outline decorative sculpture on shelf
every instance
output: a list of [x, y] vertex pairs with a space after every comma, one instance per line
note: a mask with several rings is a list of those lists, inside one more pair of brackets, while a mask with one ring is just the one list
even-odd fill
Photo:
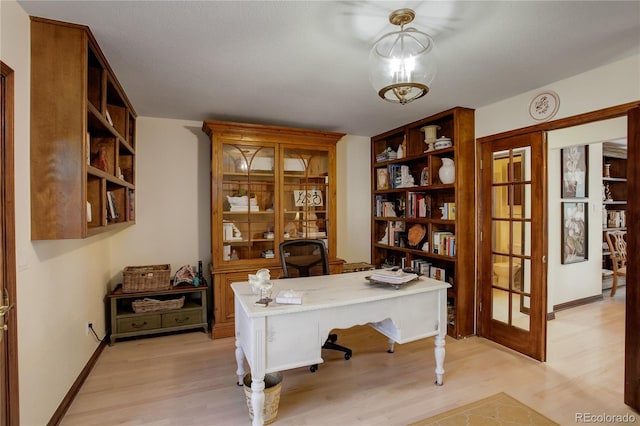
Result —
[[103, 172], [107, 172], [108, 170], [107, 153], [107, 148], [105, 145], [101, 145], [98, 150], [98, 152], [91, 165], [103, 171]]

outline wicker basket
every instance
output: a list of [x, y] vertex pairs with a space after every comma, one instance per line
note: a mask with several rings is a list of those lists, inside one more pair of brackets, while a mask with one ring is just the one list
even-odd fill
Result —
[[125, 267], [123, 271], [123, 282], [122, 291], [126, 293], [161, 290], [165, 290], [170, 288], [170, 274], [171, 272], [169, 263], [164, 265], [130, 266]]
[[183, 296], [177, 299], [163, 300], [148, 299], [148, 298], [137, 300], [132, 301], [132, 308], [135, 313], [142, 313], [159, 311], [164, 310], [179, 309], [184, 306], [185, 296]]
[[[264, 395], [263, 420], [264, 426], [273, 423], [276, 419], [278, 411], [281, 390], [282, 382], [282, 374], [278, 372], [266, 374], [264, 380], [265, 384]], [[254, 415], [251, 401], [252, 395], [251, 383], [252, 381], [250, 372], [244, 376], [243, 381], [246, 402], [249, 412], [249, 416], [253, 421]]]

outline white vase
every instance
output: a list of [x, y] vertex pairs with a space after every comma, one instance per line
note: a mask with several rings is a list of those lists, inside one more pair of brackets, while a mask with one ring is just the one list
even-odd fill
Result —
[[455, 168], [453, 160], [448, 158], [442, 158], [443, 163], [438, 172], [440, 180], [443, 184], [449, 184], [455, 182]]

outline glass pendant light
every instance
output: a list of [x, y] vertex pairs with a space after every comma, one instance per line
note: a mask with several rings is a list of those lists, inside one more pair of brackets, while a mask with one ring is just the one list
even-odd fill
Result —
[[433, 55], [434, 43], [430, 36], [414, 28], [403, 27], [414, 20], [416, 14], [413, 10], [404, 8], [392, 12], [389, 17], [389, 22], [394, 25], [400, 26], [400, 30], [383, 35], [374, 45], [371, 50], [369, 59], [370, 65], [370, 81], [374, 88], [382, 99], [395, 103], [406, 104], [425, 95], [429, 90], [437, 70]]

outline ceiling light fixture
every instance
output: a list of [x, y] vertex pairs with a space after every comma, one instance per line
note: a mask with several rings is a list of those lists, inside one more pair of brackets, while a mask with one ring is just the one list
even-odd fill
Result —
[[371, 83], [382, 99], [395, 103], [406, 104], [425, 95], [429, 90], [436, 73], [436, 66], [433, 56], [434, 43], [429, 35], [411, 27], [405, 29], [404, 26], [414, 20], [416, 14], [412, 9], [403, 8], [392, 12], [389, 17], [389, 22], [394, 25], [400, 26], [400, 31], [391, 32], [381, 37], [372, 47], [369, 58]]

